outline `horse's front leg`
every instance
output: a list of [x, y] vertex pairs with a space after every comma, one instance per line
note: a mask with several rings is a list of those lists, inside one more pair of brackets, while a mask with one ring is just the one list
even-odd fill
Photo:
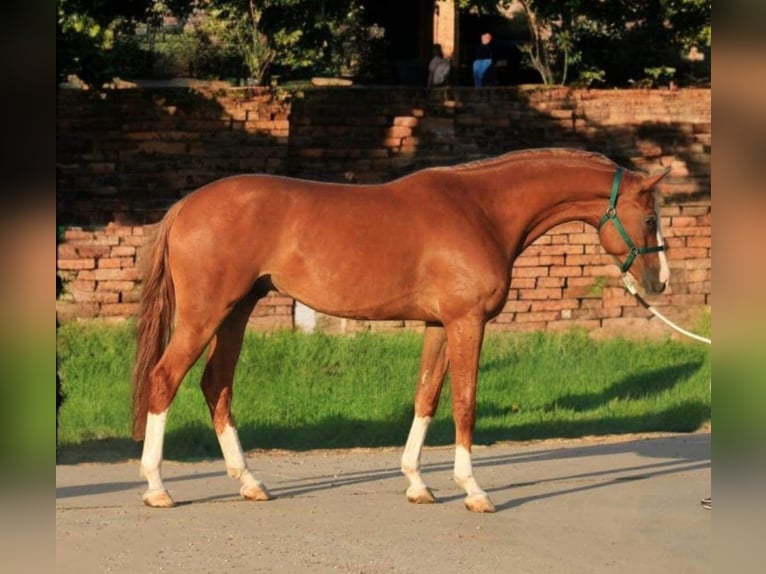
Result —
[[441, 390], [448, 363], [446, 349], [446, 333], [444, 327], [433, 325], [427, 325], [424, 338], [419, 377], [414, 404], [414, 418], [401, 461], [401, 469], [410, 482], [406, 493], [408, 501], [415, 503], [434, 503], [435, 499], [432, 492], [423, 481], [420, 470], [420, 459], [428, 428], [437, 408]]
[[495, 507], [486, 492], [481, 489], [473, 475], [472, 462], [472, 438], [475, 422], [477, 381], [478, 377], [478, 366], [484, 332], [484, 322], [474, 318], [466, 318], [454, 322], [447, 326], [448, 352], [451, 368], [451, 377], [453, 408], [453, 414], [456, 430], [456, 447], [454, 471], [455, 482], [465, 489], [467, 495], [464, 501], [466, 507], [473, 512], [495, 512]]

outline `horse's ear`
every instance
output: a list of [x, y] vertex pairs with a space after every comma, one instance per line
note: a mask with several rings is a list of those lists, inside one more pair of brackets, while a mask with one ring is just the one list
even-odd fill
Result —
[[670, 167], [666, 167], [664, 170], [656, 174], [648, 176], [645, 176], [641, 184], [641, 188], [644, 190], [649, 190], [653, 188], [669, 173], [671, 169]]

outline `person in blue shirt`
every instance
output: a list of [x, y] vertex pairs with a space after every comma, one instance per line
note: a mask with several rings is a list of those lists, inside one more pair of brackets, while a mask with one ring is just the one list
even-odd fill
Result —
[[493, 54], [492, 47], [493, 38], [491, 32], [485, 32], [481, 34], [480, 43], [477, 47], [473, 62], [474, 87], [480, 87], [494, 84], [492, 77]]

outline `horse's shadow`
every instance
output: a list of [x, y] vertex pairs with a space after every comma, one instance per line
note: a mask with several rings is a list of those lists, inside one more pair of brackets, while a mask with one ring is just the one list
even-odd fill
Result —
[[[510, 477], [522, 465], [582, 458], [616, 456], [633, 453], [648, 460], [642, 464], [615, 466], [582, 472], [573, 472], [539, 478], [524, 482], [508, 481], [486, 490], [502, 500], [497, 506], [498, 511], [508, 510], [539, 500], [618, 485], [627, 481], [640, 480], [710, 468], [710, 435], [698, 435], [665, 437], [567, 447], [556, 446], [507, 454], [474, 457], [474, 469], [491, 469]], [[289, 478], [271, 484], [271, 490], [277, 499], [300, 497], [323, 491], [348, 488], [367, 483], [396, 480], [401, 483], [401, 491], [405, 489], [406, 481], [397, 465], [383, 468], [355, 471], [346, 471]], [[144, 487], [143, 481], [126, 481], [93, 485], [78, 485], [57, 488], [56, 497], [60, 499], [87, 495], [93, 496]], [[453, 464], [451, 448], [425, 452], [424, 458], [440, 458], [436, 461], [422, 465], [422, 474], [452, 473]], [[222, 463], [221, 470], [169, 476], [165, 481], [169, 483], [217, 478], [228, 480]], [[183, 505], [237, 500], [233, 492], [214, 495], [192, 501], [178, 501]], [[509, 494], [521, 487], [554, 485], [544, 492], [515, 498]], [[453, 492], [436, 492], [439, 502], [448, 503], [462, 499], [464, 494], [456, 485]]]
[[688, 362], [678, 365], [669, 366], [638, 374], [629, 375], [603, 391], [596, 393], [570, 394], [557, 399], [554, 403], [546, 405], [544, 409], [549, 410], [555, 407], [573, 410], [577, 412], [591, 410], [615, 400], [642, 399], [654, 394], [658, 394], [673, 387], [680, 381], [689, 377], [699, 370], [703, 363], [701, 360], [696, 362]]

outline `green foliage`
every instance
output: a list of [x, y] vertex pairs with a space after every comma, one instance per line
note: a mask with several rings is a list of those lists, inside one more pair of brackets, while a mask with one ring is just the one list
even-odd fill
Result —
[[[280, 82], [320, 75], [353, 77], [361, 81], [374, 79], [386, 40], [386, 31], [368, 20], [362, 0], [127, 0], [119, 3], [102, 0], [59, 0], [57, 23], [57, 75], [60, 82], [73, 74], [95, 88], [117, 76], [123, 78], [186, 75], [204, 78], [248, 78], [264, 84], [270, 75], [280, 75]], [[711, 31], [711, 0], [616, 0], [608, 2], [585, 2], [578, 0], [519, 0], [528, 26], [527, 40], [521, 43], [527, 65], [537, 71], [544, 84], [615, 85], [643, 85], [652, 82], [651, 69], [676, 67], [676, 83], [709, 79]], [[457, 0], [460, 12], [476, 16], [497, 14], [498, 6], [508, 8], [513, 2], [506, 0]], [[170, 30], [162, 21], [168, 13], [178, 17], [179, 27]], [[692, 48], [707, 58], [700, 63], [684, 57]]]
[[[91, 86], [99, 87], [113, 78], [189, 76], [204, 78], [247, 78], [262, 85], [272, 70], [285, 78], [306, 77], [317, 74], [366, 78], [372, 70], [385, 35], [383, 28], [367, 22], [361, 0], [324, 0], [318, 3], [305, 0], [197, 0], [190, 2], [159, 0], [131, 0], [124, 5], [96, 0], [62, 0], [59, 6], [57, 30], [58, 74], [60, 82], [72, 73]], [[162, 20], [170, 14], [178, 18], [179, 26], [169, 29]]]
[[651, 88], [663, 86], [668, 86], [669, 82], [673, 79], [676, 73], [676, 69], [674, 67], [664, 66], [658, 66], [656, 67], [644, 68], [645, 79], [633, 83], [636, 85], [642, 87]]
[[[584, 330], [563, 333], [487, 334], [482, 356], [477, 404], [476, 442], [648, 431], [693, 431], [710, 418], [710, 348], [694, 343], [662, 341], [593, 340]], [[245, 448], [316, 448], [403, 445], [411, 421], [413, 396], [418, 374], [421, 337], [414, 333], [386, 334], [367, 333], [345, 336], [284, 331], [272, 334], [247, 333], [235, 377], [233, 410]], [[63, 456], [70, 450], [87, 459], [89, 450], [130, 437], [130, 377], [134, 348], [132, 323], [116, 325], [68, 324], [59, 329], [58, 344], [62, 385], [68, 397], [61, 410], [60, 438]], [[203, 364], [200, 360], [182, 384], [168, 418], [167, 455], [174, 457], [219, 456], [218, 446], [198, 384]], [[454, 441], [450, 388], [447, 382], [427, 443], [448, 444]]]
[[[684, 58], [692, 47], [703, 53], [709, 49], [711, 40], [711, 0], [615, 0], [607, 2], [585, 2], [581, 0], [519, 0], [528, 28], [528, 38], [520, 44], [528, 66], [536, 70], [544, 84], [566, 84], [572, 77], [579, 86], [600, 83], [615, 85], [628, 85], [629, 81], [647, 77], [643, 70], [674, 66], [682, 76], [690, 81], [709, 74], [710, 61], [694, 64]], [[481, 15], [496, 12], [498, 3], [487, 0], [463, 0], [457, 4], [464, 13]], [[515, 2], [503, 0], [498, 5], [506, 9]]]
[[572, 84], [578, 87], [584, 87], [589, 88], [598, 85], [603, 85], [605, 82], [605, 71], [601, 69], [589, 68], [580, 70], [577, 80]]

